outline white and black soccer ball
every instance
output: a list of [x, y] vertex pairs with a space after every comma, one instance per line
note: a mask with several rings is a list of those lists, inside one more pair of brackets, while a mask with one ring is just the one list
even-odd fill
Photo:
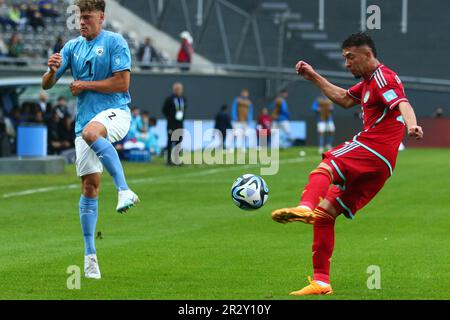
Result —
[[232, 186], [231, 190], [231, 194], [233, 202], [241, 209], [248, 210], [253, 210], [261, 208], [266, 202], [268, 198], [269, 189], [265, 181], [259, 176], [252, 174], [244, 174], [236, 179]]

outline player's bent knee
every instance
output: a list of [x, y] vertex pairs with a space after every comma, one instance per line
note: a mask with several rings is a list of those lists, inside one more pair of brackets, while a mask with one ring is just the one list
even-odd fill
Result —
[[95, 175], [89, 175], [82, 178], [82, 192], [85, 197], [91, 198], [95, 198], [98, 196], [99, 190], [100, 185], [98, 176], [94, 174]]
[[322, 174], [328, 176], [330, 179], [332, 183], [333, 181], [333, 172], [331, 168], [331, 167], [324, 163], [321, 163], [317, 168], [310, 173], [310, 176], [316, 174]]
[[94, 198], [98, 197], [99, 190], [99, 186], [94, 184], [84, 183], [82, 189], [83, 195], [88, 198]]

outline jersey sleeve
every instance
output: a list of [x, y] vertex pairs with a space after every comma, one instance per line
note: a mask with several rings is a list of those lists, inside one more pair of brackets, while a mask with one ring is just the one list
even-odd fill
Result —
[[349, 96], [356, 101], [359, 102], [361, 101], [361, 98], [363, 86], [362, 82], [359, 82], [359, 83], [353, 86], [347, 90], [347, 95]]
[[111, 51], [111, 59], [112, 73], [128, 70], [131, 71], [131, 56], [129, 47], [125, 39], [121, 36], [115, 38], [115, 40], [113, 43], [113, 47]]
[[385, 81], [385, 85], [379, 88], [380, 99], [384, 106], [389, 108], [391, 110], [396, 107], [399, 103], [404, 102], [408, 102], [407, 98], [406, 98], [404, 90], [403, 85], [399, 77], [395, 74], [386, 74], [384, 77]]
[[70, 47], [71, 49], [70, 43], [66, 43], [66, 45], [61, 49], [60, 53], [62, 58], [62, 62], [60, 68], [57, 70], [56, 75], [56, 79], [58, 80], [66, 71], [70, 66], [71, 64], [70, 58], [71, 60], [71, 52]]

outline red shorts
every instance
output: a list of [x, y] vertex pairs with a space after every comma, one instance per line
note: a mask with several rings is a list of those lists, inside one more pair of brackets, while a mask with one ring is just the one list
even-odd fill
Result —
[[339, 146], [323, 154], [323, 162], [329, 165], [333, 170], [333, 185], [329, 190], [325, 198], [332, 203], [339, 213], [343, 213], [348, 218], [353, 218], [357, 211], [370, 202], [381, 189], [391, 174], [385, 162], [369, 151], [353, 142]]

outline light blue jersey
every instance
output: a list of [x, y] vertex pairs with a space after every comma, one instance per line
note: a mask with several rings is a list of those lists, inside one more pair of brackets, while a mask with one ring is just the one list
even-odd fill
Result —
[[[64, 74], [67, 69], [71, 70], [72, 77], [76, 80], [85, 81], [97, 81], [106, 79], [112, 77], [113, 73], [126, 70], [131, 70], [131, 57], [128, 45], [124, 38], [119, 34], [103, 30], [96, 38], [90, 41], [81, 36], [66, 43], [61, 52], [62, 60], [62, 64], [57, 72], [56, 77], [58, 79]], [[127, 109], [130, 102], [131, 98], [129, 93], [101, 93], [93, 91], [83, 91], [78, 97], [75, 130], [77, 136], [81, 135], [84, 126], [98, 114], [103, 111], [112, 108]]]

